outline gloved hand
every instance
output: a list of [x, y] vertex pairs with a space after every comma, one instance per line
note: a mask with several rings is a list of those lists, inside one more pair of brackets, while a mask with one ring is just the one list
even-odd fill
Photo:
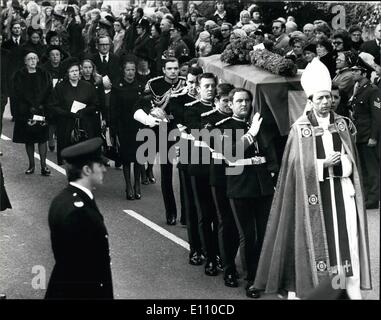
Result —
[[153, 127], [160, 124], [163, 120], [162, 120], [158, 118], [153, 117], [152, 115], [147, 115], [146, 119], [145, 120], [145, 125], [146, 125], [152, 128]]
[[261, 118], [259, 113], [256, 113], [253, 118], [252, 121], [252, 123], [250, 129], [249, 128], [248, 133], [254, 137], [258, 134], [263, 118]]

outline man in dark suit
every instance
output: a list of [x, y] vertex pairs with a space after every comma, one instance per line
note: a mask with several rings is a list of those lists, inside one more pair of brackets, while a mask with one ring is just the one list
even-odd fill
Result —
[[84, 40], [82, 36], [82, 28], [80, 24], [75, 20], [75, 12], [73, 7], [69, 5], [66, 9], [66, 13], [68, 17], [66, 27], [69, 37], [69, 44], [70, 52], [71, 56], [78, 57], [80, 57], [80, 54], [83, 52], [84, 48]]
[[102, 74], [103, 80], [103, 84], [106, 90], [111, 90], [112, 84], [116, 83], [120, 77], [121, 69], [119, 58], [117, 56], [110, 52], [111, 43], [111, 39], [107, 36], [99, 36], [97, 43], [97, 48], [98, 52], [92, 56], [92, 59], [97, 68], [98, 73]]
[[94, 138], [64, 149], [61, 154], [67, 162], [67, 176], [70, 184], [59, 195], [54, 198], [49, 210], [49, 225], [51, 233], [52, 248], [56, 262], [50, 278], [45, 298], [50, 299], [113, 299], [113, 293], [110, 257], [109, 251], [108, 234], [102, 216], [95, 202], [92, 190], [97, 186], [102, 184], [105, 168], [101, 152], [102, 138]]
[[374, 40], [370, 40], [365, 42], [361, 45], [360, 50], [362, 52], [366, 52], [374, 56], [374, 60], [379, 66], [381, 63], [381, 23], [379, 23], [376, 27], [374, 32], [375, 38]]
[[[92, 60], [96, 66], [98, 73], [102, 75], [103, 80], [103, 84], [105, 91], [105, 114], [102, 114], [102, 118], [106, 121], [106, 125], [110, 127], [113, 110], [112, 111], [110, 107], [110, 101], [112, 86], [117, 83], [120, 77], [121, 72], [121, 68], [120, 61], [119, 57], [110, 52], [111, 45], [111, 41], [110, 37], [106, 36], [100, 36], [97, 41], [97, 50], [99, 51], [92, 56]], [[114, 138], [115, 143], [115, 132], [111, 132], [111, 134]], [[116, 167], [120, 167], [119, 163], [116, 163]]]
[[130, 15], [126, 15], [123, 20], [123, 22], [125, 26], [125, 32], [124, 43], [123, 48], [126, 53], [131, 53], [134, 48], [134, 44], [137, 36], [136, 34], [136, 30], [133, 25], [133, 17]]
[[[2, 48], [8, 51], [9, 61], [8, 60], [7, 81], [10, 97], [11, 95], [12, 85], [11, 87], [13, 77], [16, 72], [23, 67], [24, 63], [23, 51], [22, 46], [25, 42], [25, 39], [20, 36], [22, 31], [20, 21], [16, 20], [12, 22], [11, 29], [11, 37], [6, 41], [2, 44]], [[10, 111], [13, 116], [13, 104], [10, 100]]]

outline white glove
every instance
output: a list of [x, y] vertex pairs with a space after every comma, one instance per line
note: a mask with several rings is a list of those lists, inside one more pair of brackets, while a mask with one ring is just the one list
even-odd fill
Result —
[[146, 114], [141, 108], [134, 113], [134, 119], [140, 122], [145, 125], [150, 126], [148, 127], [153, 127], [157, 125], [159, 125], [162, 120]]
[[258, 134], [263, 118], [261, 118], [259, 113], [257, 112], [254, 116], [252, 120], [252, 123], [250, 129], [249, 128], [248, 133], [254, 137]]

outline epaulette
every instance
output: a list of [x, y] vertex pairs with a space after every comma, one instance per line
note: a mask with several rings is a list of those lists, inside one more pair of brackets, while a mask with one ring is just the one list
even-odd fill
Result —
[[227, 122], [227, 121], [232, 119], [232, 117], [229, 117], [225, 118], [220, 121], [216, 123], [215, 124], [214, 126], [216, 127], [226, 122]]
[[205, 112], [201, 114], [201, 117], [205, 117], [210, 115], [216, 112], [218, 110], [216, 109], [212, 109], [212, 110]]
[[164, 78], [164, 76], [159, 76], [152, 78], [147, 81], [147, 84], [152, 82], [161, 78]]
[[188, 103], [184, 104], [184, 106], [189, 107], [201, 101], [199, 100], [195, 100], [193, 101], [192, 101]]

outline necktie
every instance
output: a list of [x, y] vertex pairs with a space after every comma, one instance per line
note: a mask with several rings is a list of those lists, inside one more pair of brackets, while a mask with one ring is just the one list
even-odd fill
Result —
[[103, 60], [103, 64], [107, 64], [106, 57], [107, 56], [102, 56]]

